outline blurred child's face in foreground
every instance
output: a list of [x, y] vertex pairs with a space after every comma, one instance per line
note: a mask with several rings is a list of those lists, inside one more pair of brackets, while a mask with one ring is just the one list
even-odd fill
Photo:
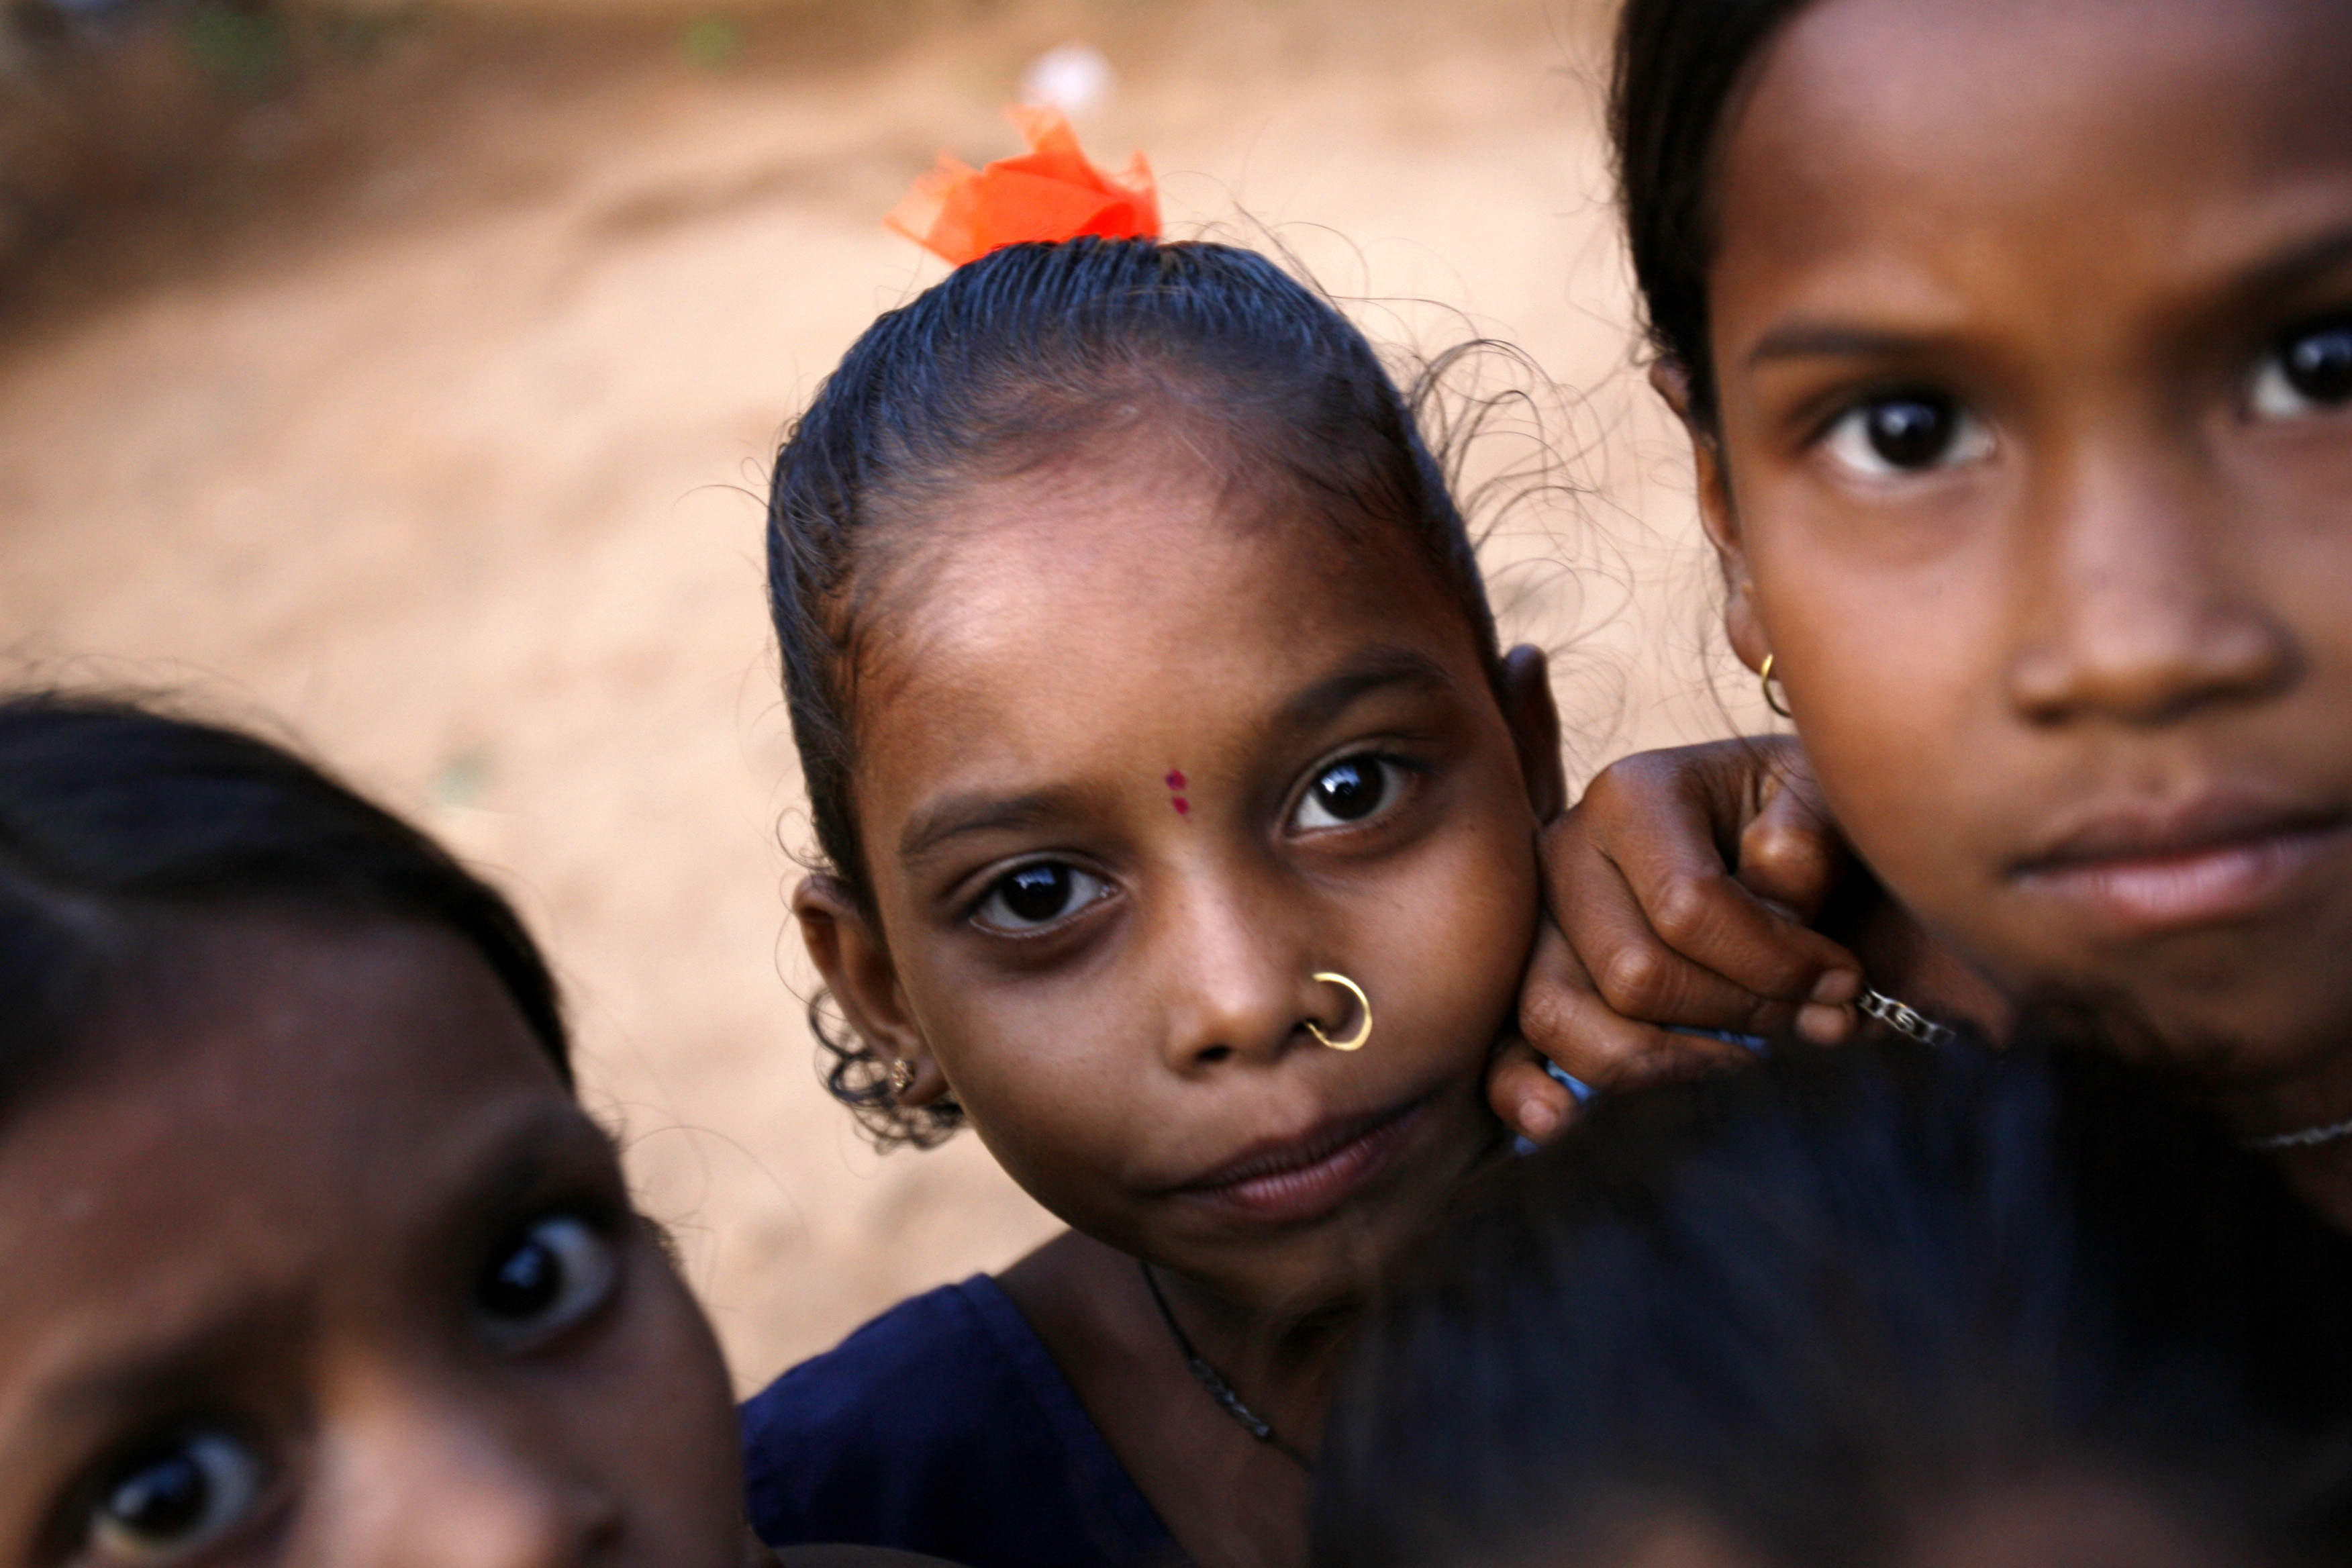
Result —
[[192, 942], [204, 950], [113, 1009], [67, 1079], [37, 1088], [0, 1137], [0, 1562], [33, 1564], [731, 1564], [740, 1562], [737, 1464], [729, 1389], [709, 1330], [629, 1202], [610, 1146], [577, 1107], [488, 969], [457, 938], [408, 927], [305, 928], [229, 917]]
[[[909, 1100], [950, 1089], [997, 1159], [1039, 1200], [1078, 1229], [1266, 1310], [1309, 1309], [1343, 1296], [1496, 1142], [1480, 1085], [1490, 1045], [1508, 1024], [1537, 911], [1531, 802], [1520, 752], [1464, 614], [1396, 529], [1366, 523], [1352, 541], [1286, 497], [1270, 507], [1219, 493], [1225, 464], [1168, 441], [1125, 439], [1118, 470], [1087, 457], [961, 492], [949, 528], [879, 573], [860, 665], [856, 805], [881, 931], [816, 879], [799, 899], [812, 948], [864, 1038], [920, 1068]], [[1515, 656], [1510, 700], [1537, 767], [1557, 769], [1540, 658]], [[1373, 1032], [1353, 1054], [1318, 1045], [1306, 1022], [1344, 1039], [1360, 1012], [1317, 972], [1342, 972], [1370, 994]]]
[[2335, 0], [2010, 0], [1958, 7], [1918, 0], [1825, 0], [1799, 13], [1727, 116], [1715, 191], [1719, 245], [1708, 280], [1720, 444], [1702, 451], [1703, 489], [1734, 585], [1733, 637], [1752, 666], [1770, 652], [1839, 820], [1898, 895], [2010, 984], [2056, 981], [2126, 994], [2169, 1030], [2243, 1041], [2234, 1080], [2279, 1086], [2276, 1109], [2339, 1113], [2352, 1078], [2352, 9]]

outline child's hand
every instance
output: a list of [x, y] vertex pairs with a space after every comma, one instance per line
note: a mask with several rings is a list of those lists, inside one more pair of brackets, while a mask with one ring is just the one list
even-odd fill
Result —
[[1614, 763], [1593, 781], [1580, 804], [1547, 826], [1541, 842], [1547, 900], [1554, 919], [1543, 924], [1522, 992], [1519, 1020], [1526, 1037], [1500, 1052], [1488, 1079], [1491, 1104], [1512, 1129], [1539, 1141], [1562, 1127], [1575, 1106], [1570, 1090], [1543, 1070], [1545, 1057], [1590, 1087], [1620, 1086], [1748, 1052], [1734, 1041], [1668, 1032], [1675, 1027], [1756, 1036], [1790, 1027], [1819, 1043], [1837, 1043], [1853, 1030], [1862, 966], [1843, 947], [1807, 927], [1846, 873], [1850, 858], [1793, 739], [1762, 738], [1646, 752]]

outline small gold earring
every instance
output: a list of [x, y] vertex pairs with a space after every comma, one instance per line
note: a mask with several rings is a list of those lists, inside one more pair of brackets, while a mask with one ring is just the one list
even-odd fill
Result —
[[1333, 972], [1319, 972], [1311, 976], [1315, 981], [1341, 987], [1353, 996], [1361, 1013], [1360, 1024], [1355, 1033], [1348, 1038], [1334, 1039], [1327, 1036], [1316, 1021], [1310, 1018], [1304, 1021], [1306, 1029], [1321, 1044], [1335, 1050], [1351, 1052], [1359, 1049], [1369, 1040], [1373, 1026], [1372, 1013], [1368, 996], [1360, 986], [1346, 976]]
[[1764, 700], [1770, 711], [1785, 719], [1793, 719], [1793, 713], [1775, 693], [1772, 683], [1775, 662], [1775, 656], [1768, 654], [1759, 668], [1759, 678]]
[[911, 1088], [917, 1077], [916, 1069], [904, 1059], [892, 1060], [888, 1072], [888, 1083], [891, 1099], [895, 1101], [902, 1099]]

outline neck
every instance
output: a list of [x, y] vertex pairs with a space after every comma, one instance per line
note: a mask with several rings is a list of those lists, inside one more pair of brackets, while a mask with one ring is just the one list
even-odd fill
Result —
[[[1182, 1335], [1255, 1415], [1272, 1424], [1282, 1438], [1310, 1454], [1319, 1442], [1324, 1418], [1346, 1352], [1361, 1312], [1361, 1298], [1356, 1292], [1310, 1304], [1268, 1309], [1238, 1302], [1205, 1283], [1156, 1266], [1151, 1272]], [[1179, 1353], [1171, 1334], [1171, 1353]]]
[[[2320, 1058], [2310, 1069], [2261, 1086], [2225, 1094], [2221, 1103], [2231, 1126], [2249, 1140], [2273, 1139], [2332, 1127], [2352, 1120], [2352, 1051]], [[2265, 1150], [2303, 1195], [2343, 1228], [2352, 1229], [2352, 1135], [2302, 1146], [2288, 1145]]]
[[2278, 1163], [2284, 1173], [2307, 1200], [2344, 1228], [2352, 1229], [2352, 1134], [2301, 1144], [2279, 1142], [2296, 1134], [2331, 1130], [2352, 1120], [2352, 1052], [2343, 1043], [2352, 1037], [2352, 1016], [2344, 1016], [2315, 1028], [2242, 1039], [2216, 1034], [2180, 1044], [2168, 1042], [2170, 1055], [2207, 1075], [2200, 1085], [2231, 1131]]

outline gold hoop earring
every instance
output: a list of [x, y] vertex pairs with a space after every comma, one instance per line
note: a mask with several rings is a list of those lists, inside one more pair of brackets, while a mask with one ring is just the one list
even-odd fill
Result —
[[1367, 994], [1360, 985], [1346, 976], [1334, 972], [1319, 972], [1311, 976], [1315, 981], [1340, 987], [1353, 996], [1361, 1014], [1360, 1025], [1351, 1037], [1342, 1039], [1330, 1038], [1313, 1018], [1305, 1020], [1305, 1027], [1320, 1044], [1334, 1050], [1351, 1052], [1360, 1049], [1370, 1038], [1373, 1026], [1372, 1012]]
[[1775, 693], [1772, 684], [1775, 656], [1768, 654], [1762, 662], [1759, 671], [1759, 685], [1767, 706], [1775, 714], [1785, 719], [1793, 719], [1794, 715]]
[[916, 1069], [905, 1059], [895, 1059], [890, 1065], [887, 1079], [891, 1100], [895, 1102], [902, 1099], [914, 1084], [917, 1075]]

